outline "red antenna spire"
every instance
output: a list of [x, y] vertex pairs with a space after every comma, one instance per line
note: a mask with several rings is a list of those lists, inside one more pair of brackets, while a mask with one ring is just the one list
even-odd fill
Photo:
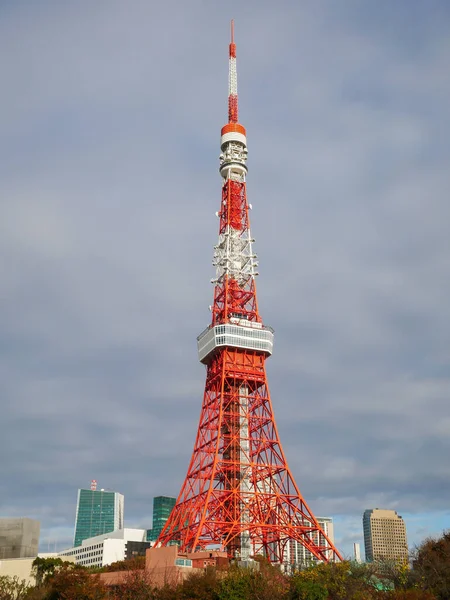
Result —
[[231, 41], [229, 45], [229, 90], [228, 105], [229, 123], [238, 123], [238, 106], [237, 83], [236, 58], [236, 45], [234, 41], [234, 20], [231, 20]]

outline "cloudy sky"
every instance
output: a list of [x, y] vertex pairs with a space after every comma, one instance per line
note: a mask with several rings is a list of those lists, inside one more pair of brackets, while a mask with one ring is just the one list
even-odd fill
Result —
[[77, 489], [97, 479], [100, 486], [125, 493], [127, 526], [150, 527], [153, 495], [177, 495], [188, 466], [199, 415], [206, 371], [197, 361], [196, 337], [208, 323], [212, 291], [212, 249], [217, 237], [220, 182], [218, 163], [220, 127], [226, 122], [228, 20], [236, 18], [241, 122], [247, 127], [249, 147], [248, 200], [253, 204], [252, 229], [260, 262], [259, 302], [264, 320], [276, 329], [276, 349], [268, 364], [269, 383], [282, 442], [297, 483], [315, 513], [335, 517], [337, 546], [350, 555], [353, 541], [362, 541], [361, 512], [374, 506], [396, 509], [405, 517], [411, 545], [450, 526], [450, 233], [450, 4], [445, 0], [310, 0], [274, 1], [140, 0], [2, 0], [0, 4], [0, 516], [30, 516], [42, 520], [41, 550], [67, 547], [72, 541]]

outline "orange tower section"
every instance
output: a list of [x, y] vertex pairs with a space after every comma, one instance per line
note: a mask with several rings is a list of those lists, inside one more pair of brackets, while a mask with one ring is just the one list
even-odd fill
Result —
[[199, 359], [207, 368], [205, 389], [196, 440], [187, 473], [175, 506], [157, 542], [161, 545], [178, 544], [181, 551], [222, 547], [232, 559], [246, 560], [261, 553], [274, 563], [285, 563], [287, 545], [293, 540], [299, 542], [319, 560], [325, 561], [341, 559], [339, 553], [322, 530], [298, 489], [290, 471], [279, 439], [266, 377], [265, 361], [272, 354], [274, 333], [271, 328], [263, 324], [258, 309], [255, 282], [257, 263], [250, 232], [249, 209], [246, 192], [247, 158], [246, 130], [238, 121], [238, 104], [234, 29], [232, 21], [229, 51], [229, 122], [221, 129], [220, 173], [223, 181], [218, 243], [215, 247], [213, 264], [216, 268], [211, 324], [197, 337]]

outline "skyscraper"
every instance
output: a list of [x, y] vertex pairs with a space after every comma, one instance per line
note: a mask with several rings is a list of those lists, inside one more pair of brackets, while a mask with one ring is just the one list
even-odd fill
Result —
[[391, 560], [408, 560], [408, 551], [406, 531], [406, 527], [402, 517], [393, 510], [377, 509], [369, 509], [364, 512], [363, 519], [364, 540], [365, 548], [365, 557], [367, 562], [384, 559]]
[[147, 541], [156, 541], [164, 526], [175, 504], [176, 500], [174, 497], [158, 496], [153, 498], [153, 506], [152, 529], [147, 531]]
[[114, 530], [123, 528], [124, 512], [124, 496], [116, 492], [110, 491], [91, 489], [79, 489], [78, 494], [74, 541], [74, 547], [79, 546], [83, 540], [99, 535], [112, 532]]
[[[316, 556], [302, 544], [298, 541], [291, 538], [285, 548], [284, 558], [284, 562], [286, 566], [296, 569], [302, 567], [317, 564], [318, 560]], [[311, 536], [313, 541], [317, 546], [323, 546], [325, 542], [324, 533], [330, 542], [334, 544], [334, 530], [333, 519], [330, 517], [317, 517], [317, 522], [321, 528], [322, 532], [315, 531]], [[332, 558], [331, 549], [329, 552], [329, 558]]]

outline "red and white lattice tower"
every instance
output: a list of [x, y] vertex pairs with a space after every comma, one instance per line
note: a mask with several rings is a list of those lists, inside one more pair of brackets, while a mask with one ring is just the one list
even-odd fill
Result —
[[207, 368], [206, 383], [196, 441], [186, 477], [174, 508], [158, 540], [161, 545], [177, 543], [182, 551], [220, 547], [226, 550], [230, 557], [245, 560], [257, 554], [263, 554], [272, 562], [282, 563], [289, 540], [297, 540], [318, 559], [325, 561], [340, 559], [339, 553], [324, 533], [299, 491], [290, 471], [280, 443], [267, 384], [265, 361], [272, 354], [274, 333], [271, 328], [263, 324], [258, 309], [255, 283], [257, 260], [250, 231], [249, 210], [246, 193], [247, 157], [246, 129], [238, 122], [238, 104], [236, 66], [236, 50], [232, 23], [231, 42], [229, 46], [229, 73], [228, 122], [221, 130], [220, 174], [223, 180], [219, 233], [213, 263], [216, 268], [212, 322], [198, 338], [199, 359]]

